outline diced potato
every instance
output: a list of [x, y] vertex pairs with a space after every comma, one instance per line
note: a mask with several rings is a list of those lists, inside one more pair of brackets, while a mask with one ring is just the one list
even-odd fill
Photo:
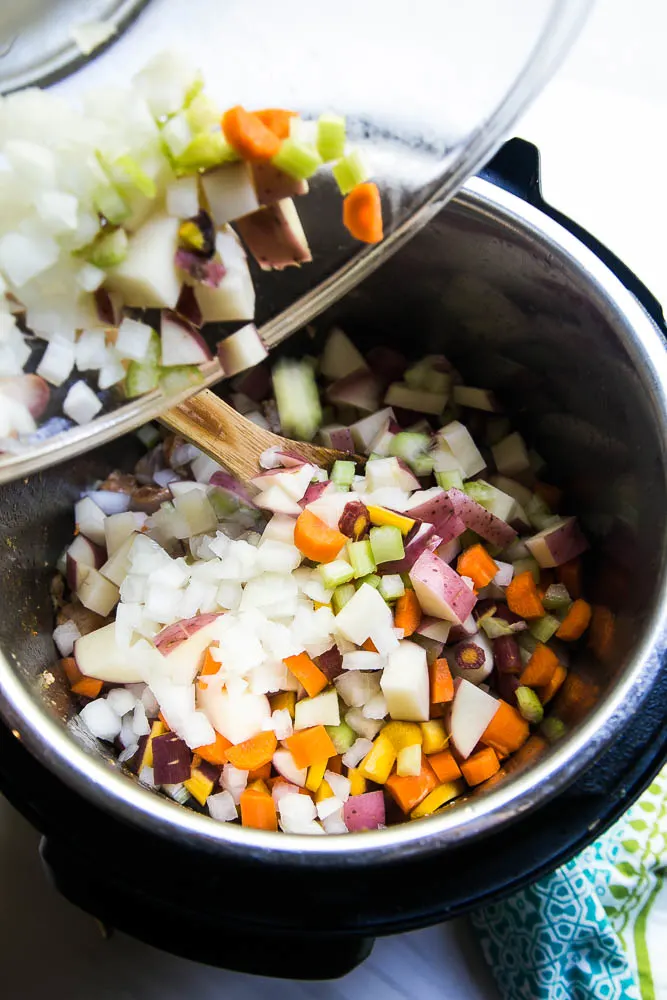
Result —
[[425, 754], [432, 754], [437, 753], [446, 748], [449, 741], [444, 725], [441, 720], [436, 719], [421, 723], [421, 730], [423, 738], [422, 747]]
[[422, 731], [418, 723], [397, 721], [391, 721], [383, 728], [383, 734], [390, 739], [397, 753], [407, 747], [415, 745], [421, 746], [422, 740]]
[[464, 793], [465, 787], [462, 781], [443, 783], [433, 790], [410, 814], [412, 819], [418, 819], [432, 814], [448, 802]]

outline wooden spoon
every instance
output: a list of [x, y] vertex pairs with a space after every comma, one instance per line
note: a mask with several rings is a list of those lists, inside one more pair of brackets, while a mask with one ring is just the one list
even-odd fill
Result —
[[336, 459], [347, 459], [364, 464], [365, 458], [309, 443], [289, 440], [260, 427], [239, 413], [208, 389], [204, 389], [195, 396], [161, 415], [160, 421], [170, 429], [190, 441], [224, 467], [241, 481], [246, 482], [260, 471], [259, 456], [268, 448], [278, 446], [297, 454], [307, 461], [329, 470]]

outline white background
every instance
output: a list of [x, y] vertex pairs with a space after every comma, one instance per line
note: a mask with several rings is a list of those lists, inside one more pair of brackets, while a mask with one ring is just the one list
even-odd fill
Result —
[[[2, 996], [8, 1000], [32, 1000], [46, 995], [71, 1000], [172, 1000], [195, 996], [200, 1000], [252, 1000], [270, 996], [276, 1000], [367, 998], [437, 1000], [495, 1000], [496, 996], [479, 952], [463, 924], [448, 925], [378, 943], [368, 963], [338, 983], [313, 986], [273, 982], [195, 966], [117, 935], [105, 943], [93, 921], [61, 900], [44, 880], [37, 855], [37, 836], [4, 801], [0, 799], [0, 958], [2, 962]], [[667, 6], [660, 0], [598, 0], [597, 8], [563, 68], [514, 132], [537, 143], [542, 153], [543, 189], [546, 199], [578, 221], [616, 252], [664, 303], [667, 299], [664, 236], [667, 220], [667, 198], [662, 176], [667, 102], [667, 61], [663, 55], [667, 28]]]

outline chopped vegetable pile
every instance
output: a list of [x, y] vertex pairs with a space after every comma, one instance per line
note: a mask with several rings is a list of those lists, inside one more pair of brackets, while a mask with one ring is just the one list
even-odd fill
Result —
[[[273, 448], [262, 456], [262, 469], [246, 488], [193, 446], [145, 426], [140, 436], [149, 449], [132, 475], [116, 472], [80, 499], [75, 508], [76, 534], [60, 565], [72, 597], [61, 609], [54, 637], [71, 690], [84, 701], [78, 720], [91, 735], [115, 745], [120, 760], [148, 786], [221, 821], [300, 834], [347, 833], [432, 815], [497, 774], [513, 754], [528, 760], [565, 732], [598, 696], [595, 686], [569, 667], [571, 645], [586, 635], [597, 656], [605, 658], [613, 641], [614, 619], [605, 608], [592, 608], [582, 594], [582, 555], [588, 547], [575, 518], [559, 514], [560, 490], [536, 477], [542, 463], [503, 416], [489, 391], [465, 385], [443, 356], [425, 358], [410, 367], [398, 352], [377, 348], [365, 359], [340, 329], [330, 333], [321, 358], [276, 363], [272, 380], [262, 366], [236, 379], [234, 402], [254, 401], [254, 416], [289, 432], [369, 455], [364, 469], [342, 459], [327, 471]], [[324, 422], [331, 402], [352, 424]], [[376, 410], [383, 393], [402, 407]], [[477, 444], [466, 424], [480, 431]]]
[[[342, 222], [354, 238], [371, 244], [383, 239], [380, 194], [359, 151], [348, 145], [345, 119], [329, 113], [310, 123], [291, 110], [269, 109], [252, 112], [238, 106], [223, 112], [204, 91], [201, 76], [174, 53], [158, 55], [131, 80], [130, 88], [113, 87], [87, 93], [80, 109], [72, 108], [50, 91], [28, 90], [3, 97], [0, 108], [0, 452], [13, 451], [73, 425], [91, 422], [105, 406], [160, 388], [173, 393], [202, 381], [201, 366], [212, 360], [211, 344], [220, 337], [199, 332], [210, 323], [253, 322], [256, 293], [246, 257], [246, 249], [264, 271], [310, 262], [311, 252], [293, 199], [308, 193], [308, 179], [329, 164], [343, 198]], [[251, 366], [267, 354], [251, 324], [218, 344], [218, 357], [228, 377]], [[60, 389], [57, 407], [52, 387]]]

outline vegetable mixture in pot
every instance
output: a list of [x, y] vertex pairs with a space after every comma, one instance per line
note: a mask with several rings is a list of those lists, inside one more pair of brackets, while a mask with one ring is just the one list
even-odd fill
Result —
[[246, 488], [193, 446], [147, 425], [139, 434], [150, 449], [131, 475], [115, 471], [75, 505], [76, 536], [61, 559], [71, 601], [60, 608], [54, 636], [71, 689], [82, 701], [79, 722], [94, 736], [115, 745], [119, 759], [146, 785], [223, 822], [300, 834], [348, 833], [431, 815], [498, 773], [507, 757], [536, 755], [596, 699], [596, 688], [568, 668], [571, 646], [586, 634], [595, 654], [603, 658], [614, 635], [609, 611], [589, 606], [582, 591], [581, 557], [588, 546], [575, 518], [560, 512], [560, 489], [542, 480], [542, 462], [511, 428], [490, 391], [465, 384], [443, 356], [428, 356], [410, 366], [397, 351], [377, 347], [365, 358], [341, 330], [330, 332], [321, 357], [257, 367], [235, 380], [231, 401], [251, 418], [283, 433], [369, 456], [364, 468], [344, 460], [324, 470], [276, 448], [262, 455], [262, 469]]

